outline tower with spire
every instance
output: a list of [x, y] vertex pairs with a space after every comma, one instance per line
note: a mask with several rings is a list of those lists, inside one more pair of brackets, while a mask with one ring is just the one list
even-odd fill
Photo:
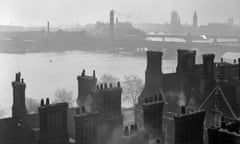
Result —
[[198, 18], [197, 13], [198, 12], [194, 11], [193, 20], [193, 24], [192, 25], [194, 28], [198, 27]]

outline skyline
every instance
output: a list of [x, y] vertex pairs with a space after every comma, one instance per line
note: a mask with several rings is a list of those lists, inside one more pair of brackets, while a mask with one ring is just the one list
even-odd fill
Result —
[[50, 21], [52, 26], [80, 25], [79, 24], [95, 23], [96, 21], [109, 22], [109, 11], [112, 9], [117, 10], [120, 21], [129, 21], [133, 23], [169, 23], [171, 11], [178, 11], [181, 19], [181, 23], [185, 23], [192, 24], [192, 19], [194, 11], [197, 11], [199, 22], [199, 26], [211, 22], [226, 22], [228, 18], [233, 17], [235, 24], [240, 24], [240, 14], [238, 11], [238, 6], [240, 5], [240, 1], [236, 0], [220, 0], [213, 0], [209, 1], [205, 0], [157, 0], [143, 1], [133, 0], [129, 1], [125, 0], [102, 0], [101, 2], [96, 0], [81, 1], [75, 0], [60, 0], [50, 0], [52, 1], [43, 0], [39, 1], [35, 0], [28, 0], [16, 1], [10, 0], [6, 1], [0, 0], [2, 6], [0, 10], [0, 24], [3, 25], [35, 26], [45, 26], [47, 21]]

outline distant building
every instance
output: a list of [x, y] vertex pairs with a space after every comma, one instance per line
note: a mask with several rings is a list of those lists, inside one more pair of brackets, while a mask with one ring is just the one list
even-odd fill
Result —
[[114, 10], [111, 10], [110, 13], [110, 22], [109, 27], [110, 37], [113, 38], [114, 36], [114, 24], [115, 26], [114, 22], [115, 18], [114, 17]]
[[193, 20], [192, 26], [195, 28], [199, 27], [198, 26], [198, 18], [197, 13], [198, 12], [194, 11]]
[[170, 23], [169, 32], [178, 33], [182, 33], [182, 27], [180, 17], [177, 11], [172, 11], [171, 14]]
[[234, 24], [234, 18], [230, 17], [232, 18], [228, 18], [228, 25], [233, 26]]
[[172, 11], [171, 13], [171, 17], [170, 24], [173, 26], [177, 26], [181, 25], [180, 17], [177, 11]]

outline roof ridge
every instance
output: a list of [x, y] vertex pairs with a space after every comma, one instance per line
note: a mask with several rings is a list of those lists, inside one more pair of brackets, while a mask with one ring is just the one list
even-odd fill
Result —
[[169, 104], [168, 103], [166, 99], [165, 94], [164, 95], [163, 91], [161, 87], [159, 87], [160, 92], [163, 100], [165, 104]]
[[205, 104], [211, 96], [216, 89], [216, 87], [214, 87], [214, 88], [210, 93], [208, 96], [200, 106], [199, 109], [202, 109], [203, 105], [205, 105]]

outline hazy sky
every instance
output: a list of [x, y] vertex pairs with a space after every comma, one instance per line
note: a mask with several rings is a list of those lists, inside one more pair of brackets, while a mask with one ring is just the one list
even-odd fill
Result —
[[46, 21], [50, 21], [52, 25], [74, 25], [79, 24], [94, 23], [97, 21], [101, 21], [108, 22], [109, 10], [113, 9], [119, 12], [118, 14], [120, 20], [128, 20], [134, 23], [145, 22], [149, 22], [160, 23], [169, 22], [170, 16], [170, 11], [177, 10], [181, 18], [182, 22], [192, 23], [192, 16], [195, 9], [198, 13], [200, 25], [215, 21], [220, 22], [228, 21], [226, 20], [230, 17], [235, 18], [235, 23], [240, 24], [240, 0], [0, 0], [1, 7], [0, 8], [0, 24], [7, 24], [28, 26], [45, 25]]

